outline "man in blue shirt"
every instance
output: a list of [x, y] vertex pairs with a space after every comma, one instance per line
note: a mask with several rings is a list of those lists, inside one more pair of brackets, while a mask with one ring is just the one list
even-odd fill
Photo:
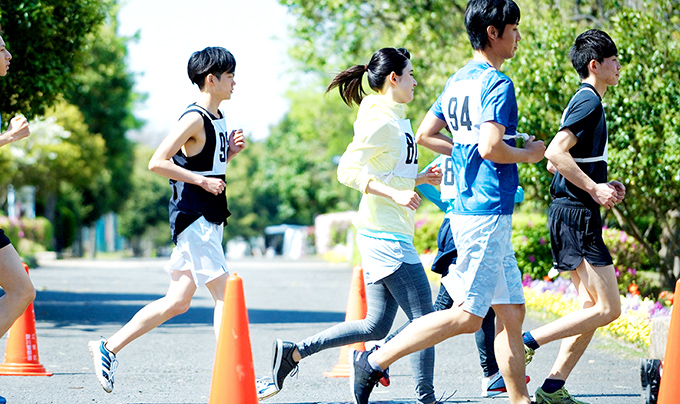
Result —
[[[451, 154], [454, 168], [456, 193], [451, 227], [458, 254], [457, 262], [447, 277], [454, 281], [446, 286], [455, 301], [463, 304], [448, 309], [431, 313], [413, 322], [392, 340], [371, 354], [349, 351], [352, 362], [350, 369], [351, 386], [356, 404], [366, 404], [373, 387], [388, 366], [401, 357], [436, 344], [455, 335], [477, 331], [491, 306], [498, 317], [496, 353], [511, 404], [531, 403], [525, 381], [525, 368], [521, 330], [525, 310], [521, 279], [511, 242], [511, 219], [518, 182], [516, 162], [536, 163], [542, 159], [546, 146], [529, 136], [522, 148], [515, 147], [517, 108], [512, 81], [498, 70], [504, 62], [514, 56], [520, 37], [517, 25], [520, 18], [519, 6], [512, 0], [471, 0], [466, 8], [465, 23], [474, 53], [473, 59], [448, 80], [446, 87], [421, 124], [417, 135], [418, 143], [442, 154]], [[452, 134], [452, 139], [440, 132], [447, 125]]]

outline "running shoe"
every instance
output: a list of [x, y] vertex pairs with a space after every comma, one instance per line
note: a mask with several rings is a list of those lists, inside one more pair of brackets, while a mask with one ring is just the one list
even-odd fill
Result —
[[368, 404], [369, 397], [374, 387], [378, 384], [384, 372], [373, 370], [367, 359], [370, 353], [365, 351], [357, 351], [351, 348], [348, 353], [350, 365], [350, 387], [355, 404]]
[[[484, 377], [482, 380], [482, 388], [481, 397], [491, 397], [507, 392], [503, 377], [500, 372], [496, 372], [495, 374], [489, 377]], [[530, 381], [530, 377], [527, 375], [525, 378], [527, 385]]]
[[645, 404], [655, 404], [657, 403], [661, 374], [660, 375], [661, 361], [657, 359], [641, 359], [641, 376], [642, 396]]
[[290, 374], [294, 375], [297, 371], [298, 367], [298, 363], [293, 360], [292, 355], [296, 347], [294, 343], [280, 340], [282, 339], [276, 339], [273, 346], [272, 378], [276, 389], [280, 391], [282, 388], [285, 378]]
[[577, 400], [570, 395], [567, 390], [563, 387], [553, 393], [546, 393], [540, 386], [536, 392], [534, 398], [537, 404], [587, 404], [587, 403]]
[[531, 348], [526, 345], [524, 345], [525, 351], [525, 366], [530, 364], [533, 359], [534, 353], [535, 355], [535, 350]]
[[114, 384], [114, 373], [118, 365], [118, 362], [114, 353], [110, 352], [106, 347], [106, 339], [102, 339], [95, 341], [89, 341], [88, 345], [94, 364], [94, 368], [97, 378], [104, 390], [108, 393], [112, 392]]
[[256, 378], [256, 388], [258, 401], [264, 400], [273, 396], [279, 392], [279, 391], [274, 384], [273, 380], [269, 377]]

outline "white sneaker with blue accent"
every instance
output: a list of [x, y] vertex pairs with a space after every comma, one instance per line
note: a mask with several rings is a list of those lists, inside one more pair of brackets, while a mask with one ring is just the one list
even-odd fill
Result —
[[106, 339], [102, 339], [95, 341], [89, 341], [88, 346], [93, 359], [95, 373], [100, 384], [107, 393], [112, 393], [114, 382], [114, 373], [118, 365], [118, 362], [114, 353], [113, 353], [106, 348]]
[[256, 385], [257, 395], [258, 401], [264, 400], [271, 397], [281, 391], [277, 389], [271, 377], [262, 377], [256, 379]]

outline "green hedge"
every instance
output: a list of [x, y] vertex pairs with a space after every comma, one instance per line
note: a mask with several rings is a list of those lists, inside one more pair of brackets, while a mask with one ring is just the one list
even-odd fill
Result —
[[31, 266], [36, 266], [35, 257], [35, 253], [46, 251], [50, 249], [53, 232], [52, 224], [44, 217], [39, 217], [32, 219], [10, 219], [4, 216], [0, 216], [0, 227], [8, 237], [24, 261]]

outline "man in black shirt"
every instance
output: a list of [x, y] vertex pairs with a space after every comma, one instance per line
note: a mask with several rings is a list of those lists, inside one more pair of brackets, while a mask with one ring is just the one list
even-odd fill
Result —
[[602, 239], [602, 221], [599, 208], [610, 209], [625, 197], [625, 187], [619, 181], [607, 181], [607, 163], [608, 149], [606, 117], [601, 100], [608, 87], [618, 84], [620, 67], [616, 45], [606, 33], [595, 29], [579, 34], [568, 55], [583, 82], [564, 111], [559, 131], [546, 150], [545, 156], [549, 159], [548, 169], [555, 174], [550, 189], [553, 200], [549, 212], [549, 222], [554, 268], [560, 271], [569, 271], [574, 285], [578, 293], [581, 309], [523, 335], [528, 363], [537, 348], [549, 342], [562, 339], [558, 356], [547, 379], [536, 391], [535, 399], [536, 403], [582, 403], [571, 396], [564, 387], [567, 378], [587, 347], [596, 329], [618, 318], [621, 311], [617, 281], [611, 256]]

